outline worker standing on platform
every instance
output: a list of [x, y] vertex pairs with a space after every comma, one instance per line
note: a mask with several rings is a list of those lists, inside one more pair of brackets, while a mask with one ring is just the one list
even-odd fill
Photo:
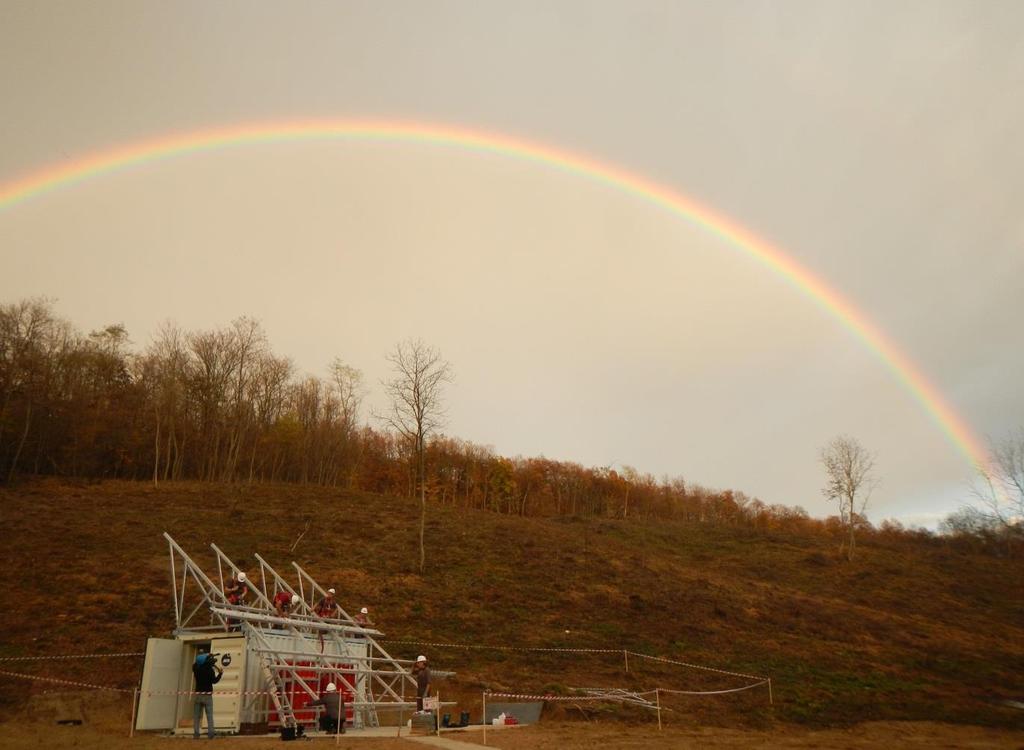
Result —
[[329, 588], [325, 596], [319, 600], [315, 606], [314, 610], [317, 615], [322, 618], [333, 618], [338, 615], [340, 608], [335, 598], [335, 588]]
[[[232, 605], [244, 605], [247, 592], [246, 575], [244, 572], [238, 572], [233, 574], [225, 587], [225, 593], [228, 603]], [[227, 618], [227, 625], [230, 630], [236, 630], [240, 628], [240, 621], [236, 618]]]
[[[373, 624], [369, 617], [367, 607], [362, 607], [359, 613], [354, 617], [354, 621], [357, 626], [361, 628], [372, 628]], [[356, 637], [360, 638], [365, 637], [363, 634], [356, 634]]]
[[419, 655], [412, 669], [412, 674], [417, 684], [417, 711], [423, 711], [423, 699], [429, 695], [431, 680], [431, 672], [425, 655]]
[[247, 590], [246, 581], [248, 576], [243, 572], [232, 573], [232, 575], [225, 587], [224, 592], [230, 604], [242, 604], [244, 600]]

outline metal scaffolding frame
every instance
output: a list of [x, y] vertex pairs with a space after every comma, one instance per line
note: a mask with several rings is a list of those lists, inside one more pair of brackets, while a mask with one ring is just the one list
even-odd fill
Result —
[[[415, 695], [415, 680], [406, 666], [412, 662], [392, 658], [373, 637], [383, 635], [377, 629], [361, 627], [339, 604], [337, 617], [322, 617], [314, 611], [315, 596], [326, 597], [327, 591], [308, 573], [293, 561], [298, 580], [298, 591], [261, 556], [254, 554], [260, 569], [259, 586], [247, 576], [245, 586], [255, 596], [252, 604], [232, 604], [224, 593], [225, 567], [237, 576], [242, 570], [218, 546], [210, 544], [216, 559], [219, 587], [168, 533], [163, 534], [169, 545], [171, 574], [174, 597], [176, 635], [242, 632], [248, 651], [258, 658], [266, 695], [247, 695], [242, 710], [269, 716], [273, 709], [282, 725], [297, 725], [296, 710], [292, 699], [295, 690], [317, 699], [322, 676], [329, 673], [333, 682], [350, 686], [355, 727], [379, 727], [379, 710], [408, 710], [416, 703], [405, 699], [406, 687]], [[300, 597], [298, 606], [285, 617], [277, 616], [271, 598], [281, 590]], [[199, 600], [195, 605], [185, 596], [191, 580]], [[209, 615], [207, 624], [199, 623], [201, 613]], [[290, 647], [281, 646], [283, 638]]]

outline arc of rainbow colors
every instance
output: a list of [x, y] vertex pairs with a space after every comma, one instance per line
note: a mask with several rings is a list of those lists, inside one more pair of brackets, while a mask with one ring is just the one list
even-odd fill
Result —
[[305, 120], [246, 124], [169, 135], [104, 150], [32, 172], [0, 186], [0, 211], [41, 194], [133, 165], [221, 148], [309, 139], [335, 139], [414, 142], [455, 147], [523, 159], [591, 179], [656, 204], [721, 239], [779, 275], [830, 313], [876, 354], [948, 438], [972, 465], [988, 473], [991, 465], [987, 450], [921, 370], [863, 313], [827, 283], [773, 245], [711, 209], [670, 188], [617, 167], [569, 151], [504, 135], [445, 125], [383, 120]]

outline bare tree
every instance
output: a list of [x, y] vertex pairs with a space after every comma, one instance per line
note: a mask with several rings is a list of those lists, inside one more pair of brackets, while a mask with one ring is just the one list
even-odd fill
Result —
[[361, 371], [344, 363], [340, 358], [335, 358], [329, 366], [332, 387], [339, 406], [339, 416], [340, 440], [339, 449], [346, 474], [347, 486], [354, 486], [359, 466], [359, 461], [357, 441], [358, 419], [364, 391], [363, 376]]
[[[164, 463], [162, 472], [163, 480], [180, 477], [183, 459], [184, 425], [185, 420], [188, 356], [184, 333], [173, 323], [169, 321], [161, 324], [156, 337], [143, 355], [135, 360], [136, 378], [146, 393], [154, 419], [154, 450], [153, 483], [157, 484], [161, 476], [161, 459]], [[161, 454], [162, 436], [166, 430], [165, 446]]]
[[232, 381], [228, 424], [227, 445], [222, 477], [226, 482], [235, 480], [241, 450], [250, 432], [254, 417], [251, 400], [248, 399], [251, 381], [256, 374], [262, 357], [267, 353], [267, 340], [260, 322], [244, 316], [232, 322], [231, 333], [234, 370], [231, 376]]
[[872, 473], [874, 468], [874, 458], [857, 440], [846, 436], [841, 436], [834, 439], [821, 450], [820, 459], [826, 471], [826, 483], [822, 490], [823, 495], [830, 500], [838, 503], [841, 518], [847, 525], [849, 533], [848, 559], [853, 560], [855, 544], [855, 530], [858, 518], [863, 515], [872, 492], [877, 483]]
[[980, 478], [972, 491], [976, 502], [974, 506], [963, 509], [966, 513], [975, 515], [978, 524], [998, 532], [1005, 536], [1008, 543], [1012, 538], [1024, 535], [1024, 428], [993, 445], [991, 451], [991, 460], [988, 466], [979, 469]]
[[440, 352], [419, 340], [410, 339], [398, 344], [386, 358], [392, 367], [395, 377], [382, 383], [391, 402], [390, 411], [376, 417], [399, 433], [409, 442], [415, 463], [421, 504], [420, 535], [420, 573], [424, 571], [425, 561], [424, 537], [426, 508], [425, 444], [427, 437], [441, 427], [445, 415], [442, 398], [443, 384], [452, 382], [453, 376], [450, 364], [442, 358]]

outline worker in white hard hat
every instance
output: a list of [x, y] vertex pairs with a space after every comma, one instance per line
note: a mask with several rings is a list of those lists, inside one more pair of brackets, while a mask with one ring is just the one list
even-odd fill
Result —
[[344, 733], [346, 713], [343, 693], [337, 689], [337, 685], [333, 682], [329, 682], [318, 700], [311, 702], [308, 706], [323, 706], [325, 710], [319, 721], [321, 730], [332, 733]]
[[373, 624], [369, 617], [369, 612], [367, 607], [362, 607], [359, 612], [354, 618], [355, 624], [360, 627], [365, 628], [372, 628]]
[[[279, 617], [288, 617], [290, 613], [296, 609], [300, 602], [299, 596], [295, 594], [291, 594], [285, 590], [281, 590], [274, 597], [273, 602], [275, 610], [275, 614]], [[276, 627], [284, 628], [283, 624]]]
[[[247, 577], [244, 572], [238, 571], [233, 573], [226, 585], [224, 591], [227, 600], [230, 605], [244, 605], [247, 592]], [[227, 618], [227, 624], [229, 629], [236, 630], [240, 628], [240, 621], [236, 618]]]
[[417, 685], [417, 711], [423, 711], [423, 699], [429, 695], [431, 682], [431, 672], [425, 655], [419, 655], [412, 669], [412, 674], [416, 681]]
[[247, 577], [244, 572], [239, 571], [234, 573], [225, 586], [224, 592], [230, 604], [238, 604], [245, 595], [247, 591], [247, 587], [246, 583]]
[[329, 588], [324, 597], [319, 600], [314, 608], [315, 613], [320, 617], [325, 618], [333, 618], [337, 616], [340, 608], [335, 599], [335, 588]]

